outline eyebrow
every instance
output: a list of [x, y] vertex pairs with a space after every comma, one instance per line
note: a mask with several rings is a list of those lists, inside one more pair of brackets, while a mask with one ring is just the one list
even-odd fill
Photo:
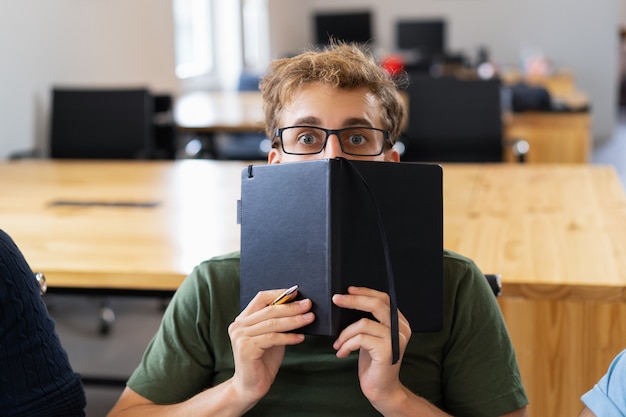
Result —
[[[354, 117], [356, 118], [349, 118], [345, 120], [342, 124], [343, 127], [361, 126], [372, 127], [374, 126], [369, 120], [362, 118]], [[320, 119], [316, 118], [318, 117], [311, 116], [300, 118], [294, 121], [293, 125], [305, 125], [320, 126], [321, 124]]]

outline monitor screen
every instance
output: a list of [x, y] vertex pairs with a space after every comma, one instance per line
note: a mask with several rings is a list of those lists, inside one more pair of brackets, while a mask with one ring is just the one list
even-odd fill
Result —
[[371, 13], [366, 11], [364, 12], [336, 13], [318, 13], [314, 15], [315, 40], [318, 45], [323, 45], [328, 44], [330, 38], [337, 40], [342, 40], [348, 42], [354, 42], [363, 44], [372, 42]]
[[446, 49], [445, 40], [445, 21], [441, 20], [413, 20], [411, 21], [399, 21], [396, 26], [397, 32], [397, 47], [401, 50], [417, 50], [420, 54], [427, 55], [433, 55], [444, 54]]

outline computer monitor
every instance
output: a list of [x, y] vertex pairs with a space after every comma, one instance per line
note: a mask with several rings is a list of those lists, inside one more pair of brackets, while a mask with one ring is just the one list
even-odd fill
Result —
[[372, 35], [371, 12], [367, 11], [362, 12], [328, 13], [316, 13], [314, 16], [315, 40], [317, 45], [325, 45], [329, 43], [329, 39], [342, 40], [348, 42], [353, 42], [363, 44], [371, 43], [372, 39]]
[[446, 44], [446, 25], [444, 20], [438, 19], [430, 20], [408, 20], [398, 21], [396, 25], [397, 44], [398, 50], [412, 50], [417, 52], [423, 56], [432, 56], [445, 54]]

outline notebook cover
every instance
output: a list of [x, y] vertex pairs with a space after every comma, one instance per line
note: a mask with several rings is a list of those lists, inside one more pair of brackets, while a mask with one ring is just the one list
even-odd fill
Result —
[[408, 319], [414, 332], [436, 331], [441, 328], [442, 318], [443, 234], [442, 171], [440, 165], [362, 161], [349, 161], [340, 158], [248, 167], [243, 170], [239, 218], [241, 225], [241, 307], [245, 307], [259, 290], [287, 288], [295, 284], [300, 285], [299, 298], [311, 298], [316, 321], [301, 330], [307, 334], [336, 336], [346, 326], [365, 314], [361, 312], [340, 309], [331, 303], [332, 294], [346, 291], [349, 285], [365, 286], [388, 292], [387, 274], [382, 238], [376, 216], [381, 215], [392, 265], [399, 309]]

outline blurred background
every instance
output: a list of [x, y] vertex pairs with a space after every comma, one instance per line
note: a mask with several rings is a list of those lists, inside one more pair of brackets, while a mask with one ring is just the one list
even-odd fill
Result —
[[3, 134], [0, 143], [0, 159], [22, 149], [46, 148], [52, 87], [66, 85], [113, 86], [143, 85], [158, 93], [177, 95], [194, 89], [213, 90], [236, 89], [242, 73], [260, 73], [270, 59], [294, 54], [317, 41], [318, 14], [367, 12], [372, 47], [380, 58], [400, 52], [397, 25], [399, 21], [438, 20], [445, 22], [444, 48], [447, 54], [465, 59], [472, 63], [487, 59], [502, 70], [567, 71], [573, 75], [577, 87], [588, 95], [591, 107], [594, 144], [611, 138], [615, 128], [623, 68], [620, 29], [626, 22], [625, 0], [584, 0], [573, 3], [566, 0], [529, 1], [497, 0], [391, 0], [387, 1], [329, 0], [123, 0], [97, 1], [57, 0], [53, 2], [0, 0], [0, 48], [1, 64], [0, 124]]

